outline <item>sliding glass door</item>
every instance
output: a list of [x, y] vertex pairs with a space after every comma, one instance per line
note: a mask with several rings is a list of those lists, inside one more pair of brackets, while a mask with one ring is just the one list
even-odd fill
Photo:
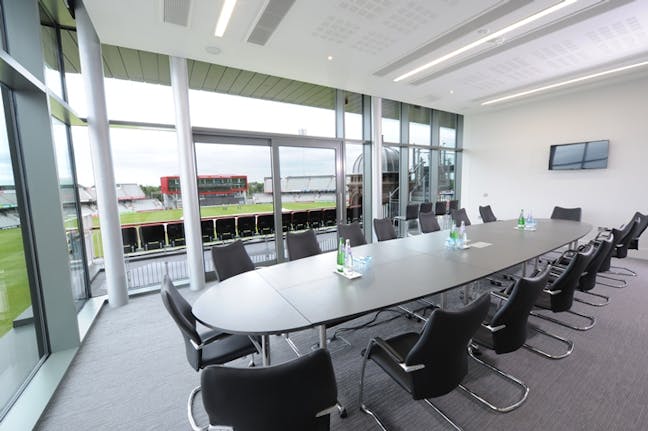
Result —
[[213, 275], [213, 264], [209, 250], [211, 246], [242, 240], [255, 265], [266, 265], [286, 260], [285, 235], [291, 231], [315, 230], [322, 250], [327, 251], [336, 248], [336, 225], [343, 220], [343, 203], [339, 193], [344, 189], [342, 145], [338, 140], [301, 137], [290, 137], [283, 135], [243, 134], [211, 130], [206, 130], [194, 134], [196, 154], [198, 191], [201, 213], [201, 228], [205, 253], [205, 270], [209, 281]]

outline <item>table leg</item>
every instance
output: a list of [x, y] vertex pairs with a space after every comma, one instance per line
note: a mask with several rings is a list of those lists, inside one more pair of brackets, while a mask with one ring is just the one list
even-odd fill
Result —
[[523, 264], [522, 273], [523, 277], [526, 277], [527, 275], [527, 261], [524, 261]]
[[271, 365], [270, 342], [269, 335], [263, 335], [261, 336], [262, 348], [262, 362], [263, 366], [267, 366]]
[[465, 306], [466, 305], [469, 303], [469, 297], [471, 284], [466, 284], [464, 287], [464, 296], [463, 300]]
[[539, 257], [536, 257], [534, 260], [534, 273], [537, 273], [539, 264]]
[[441, 294], [441, 298], [440, 305], [441, 309], [446, 309], [447, 307], [447, 294], [448, 293], [444, 292], [442, 293]]
[[319, 338], [319, 342], [320, 348], [322, 348], [326, 349], [327, 347], [326, 330], [326, 326], [324, 325], [320, 325], [316, 328], [318, 328]]

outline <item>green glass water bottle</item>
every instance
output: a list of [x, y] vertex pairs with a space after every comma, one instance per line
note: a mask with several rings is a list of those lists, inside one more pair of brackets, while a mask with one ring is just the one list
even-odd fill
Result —
[[518, 230], [519, 229], [524, 229], [525, 225], [525, 223], [524, 210], [522, 209], [519, 216], [517, 223]]
[[340, 236], [337, 254], [337, 271], [341, 273], [344, 271], [345, 257], [345, 251], [344, 247], [345, 247], [344, 239]]

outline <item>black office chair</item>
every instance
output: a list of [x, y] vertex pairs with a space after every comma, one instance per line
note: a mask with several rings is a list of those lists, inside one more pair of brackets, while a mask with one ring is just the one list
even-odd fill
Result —
[[594, 249], [594, 254], [588, 265], [579, 280], [577, 289], [581, 294], [585, 294], [603, 299], [603, 302], [594, 302], [575, 296], [573, 300], [593, 306], [604, 306], [608, 304], [610, 299], [608, 296], [592, 292], [590, 291], [597, 285], [597, 277], [599, 268], [610, 252], [614, 245], [612, 236], [608, 238], [590, 241], [590, 243]]
[[437, 201], [435, 204], [435, 215], [443, 215], [447, 214], [448, 210], [448, 202], [446, 201]]
[[[619, 267], [611, 265], [611, 258], [619, 255], [623, 256], [627, 255], [627, 249], [633, 235], [636, 231], [637, 221], [633, 218], [620, 229], [613, 228], [611, 231], [614, 245], [608, 255], [603, 261], [599, 268], [599, 277], [616, 282], [619, 284], [600, 283], [611, 287], [622, 288], [627, 287], [627, 281], [613, 277], [610, 275], [636, 276], [635, 272], [627, 268]], [[614, 271], [611, 269], [616, 269], [621, 271]]]
[[433, 211], [434, 207], [434, 206], [432, 202], [424, 202], [420, 204], [419, 213], [427, 213]]
[[490, 205], [485, 205], [487, 206], [479, 206], [479, 212], [483, 222], [488, 223], [497, 221], [497, 219], [492, 210]]
[[556, 219], [574, 221], [581, 221], [581, 213], [582, 211], [580, 207], [572, 208], [564, 208], [559, 206], [555, 206], [553, 210], [550, 219]]
[[420, 203], [409, 203], [406, 208], [406, 215], [404, 223], [405, 223], [405, 234], [406, 236], [409, 232], [411, 222], [414, 221], [418, 224], [418, 219], [420, 208]]
[[338, 224], [338, 234], [339, 238], [343, 238], [344, 240], [349, 239], [351, 247], [367, 244], [364, 234], [360, 225], [357, 221], [350, 224]]
[[635, 218], [637, 221], [637, 228], [635, 236], [630, 242], [629, 249], [638, 250], [639, 239], [648, 226], [648, 214], [645, 215], [639, 212], [635, 212]]
[[491, 298], [486, 294], [459, 311], [434, 310], [420, 333], [413, 332], [405, 333], [385, 339], [378, 337], [372, 338], [363, 354], [359, 399], [360, 408], [365, 413], [371, 415], [382, 429], [386, 429], [383, 423], [376, 414], [369, 409], [364, 402], [364, 379], [367, 362], [371, 360], [379, 366], [416, 400], [423, 400], [456, 428], [459, 427], [428, 399], [447, 394], [457, 387], [465, 388], [461, 383], [468, 371], [468, 343], [487, 314]]
[[465, 208], [463, 208], [459, 209], [451, 210], [451, 215], [452, 219], [457, 227], [460, 227], [462, 221], [463, 221], [465, 226], [467, 226], [471, 225], [471, 223], [467, 215]]
[[421, 212], [419, 215], [419, 226], [422, 233], [426, 233], [435, 232], [441, 230], [441, 229], [435, 214], [432, 212]]
[[[209, 330], [197, 322], [191, 311], [191, 306], [178, 291], [169, 278], [165, 275], [161, 288], [161, 296], [165, 307], [179, 328], [184, 340], [186, 356], [191, 367], [196, 371], [209, 365], [223, 364], [240, 358], [260, 352], [260, 337], [252, 337], [229, 334], [215, 330]], [[192, 403], [194, 397], [201, 387], [196, 387], [190, 395], [188, 403]]]
[[211, 252], [215, 271], [219, 281], [223, 281], [229, 278], [242, 273], [250, 271], [255, 269], [254, 264], [248, 254], [241, 240], [237, 240], [229, 244], [212, 247]]
[[219, 366], [211, 366], [204, 369], [201, 376], [202, 400], [209, 419], [209, 426], [198, 427], [192, 413], [191, 406], [188, 407], [188, 415], [193, 431], [222, 430], [249, 431], [322, 431], [330, 429], [330, 413], [336, 409], [337, 386], [329, 352], [322, 348], [296, 359], [276, 366], [248, 369]]
[[378, 241], [385, 241], [395, 239], [397, 238], [397, 234], [392, 223], [391, 219], [387, 218], [381, 219], [373, 219], [374, 230]]
[[[498, 354], [503, 354], [513, 352], [526, 344], [529, 313], [533, 307], [538, 296], [546, 284], [549, 274], [549, 266], [545, 270], [532, 278], [520, 278], [512, 288], [508, 299], [491, 314], [485, 320], [472, 338], [472, 342], [494, 351]], [[509, 412], [520, 406], [527, 398], [530, 388], [520, 380], [485, 362], [475, 356], [471, 349], [470, 353], [473, 359], [521, 387], [523, 391], [522, 397], [513, 404], [503, 407], [498, 407], [479, 395], [470, 392], [475, 398], [491, 409], [500, 412]]]
[[303, 232], [290, 232], [286, 234], [286, 242], [289, 260], [292, 261], [319, 254], [322, 252], [315, 233], [311, 228]]
[[[640, 228], [640, 220], [634, 218], [628, 225], [627, 232], [614, 247], [612, 257], [620, 259], [626, 258], [630, 244], [634, 238], [636, 238]], [[619, 275], [637, 277], [637, 273], [627, 267], [615, 266], [610, 265], [610, 267], [618, 271], [611, 271], [609, 269], [607, 273]]]
[[536, 307], [552, 311], [554, 313], [564, 312], [587, 319], [590, 323], [585, 326], [576, 326], [543, 314], [532, 311], [531, 315], [547, 320], [572, 329], [583, 331], [589, 330], [594, 326], [596, 321], [594, 317], [582, 314], [571, 310], [574, 297], [574, 293], [578, 285], [580, 279], [589, 263], [594, 255], [594, 248], [588, 245], [581, 251], [569, 250], [563, 253], [556, 263], [566, 262], [565, 266], [559, 269], [553, 267], [550, 274], [548, 283], [536, 302]]

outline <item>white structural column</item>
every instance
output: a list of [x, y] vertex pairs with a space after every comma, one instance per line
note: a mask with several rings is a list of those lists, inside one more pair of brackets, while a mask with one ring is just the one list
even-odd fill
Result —
[[372, 196], [374, 197], [372, 203], [372, 214], [374, 218], [380, 218], [384, 217], [382, 199], [382, 181], [383, 183], [382, 172], [383, 142], [382, 137], [382, 99], [378, 97], [372, 97], [372, 138], [373, 143], [372, 150], [372, 167], [373, 171], [372, 180]]
[[92, 23], [82, 2], [77, 0], [75, 9], [77, 33], [81, 66], [87, 103], [89, 143], [94, 171], [98, 211], [101, 224], [101, 235], [103, 247], [106, 281], [109, 304], [114, 307], [125, 305], [128, 301], [128, 292], [116, 191], [107, 114], [101, 45]]
[[172, 56], [170, 60], [170, 74], [175, 107], [176, 130], [180, 171], [180, 180], [188, 266], [189, 270], [190, 286], [191, 290], [200, 290], [205, 287], [205, 281], [203, 265], [203, 256], [200, 213], [197, 184], [197, 174], [194, 145], [191, 128], [188, 93], [188, 75], [186, 59]]

